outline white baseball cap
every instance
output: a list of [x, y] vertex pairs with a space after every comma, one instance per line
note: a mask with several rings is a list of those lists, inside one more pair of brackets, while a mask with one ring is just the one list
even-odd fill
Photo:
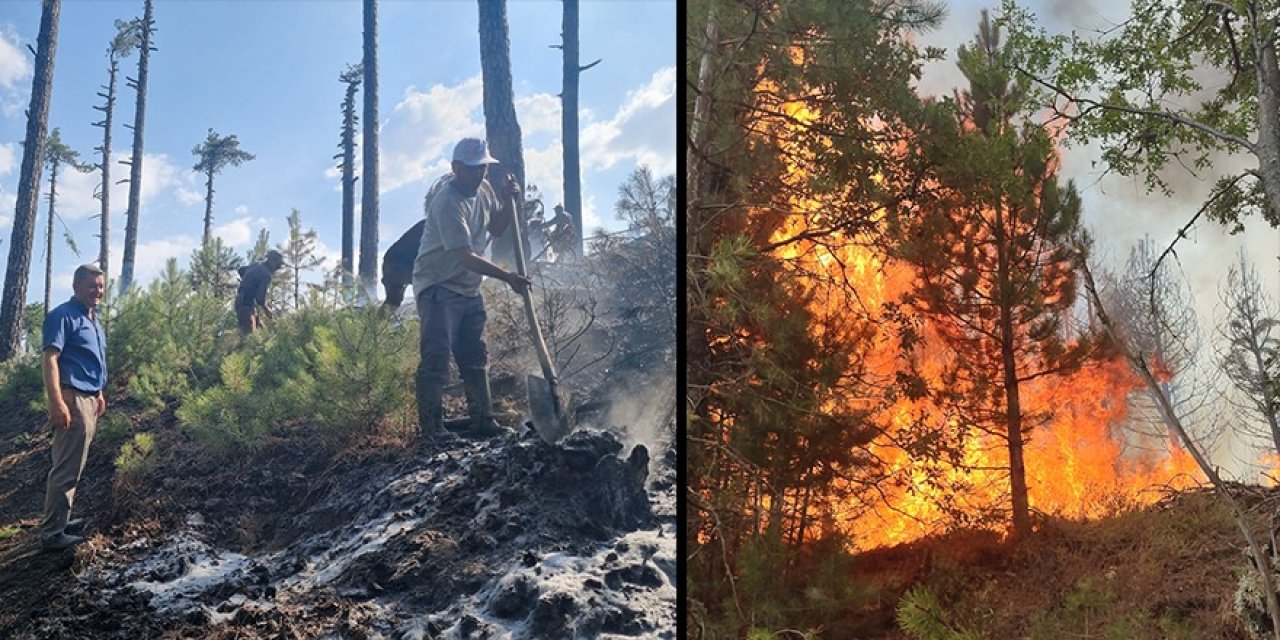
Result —
[[478, 166], [488, 164], [498, 163], [499, 161], [489, 155], [486, 141], [479, 138], [464, 138], [457, 143], [453, 152], [453, 160], [469, 166]]

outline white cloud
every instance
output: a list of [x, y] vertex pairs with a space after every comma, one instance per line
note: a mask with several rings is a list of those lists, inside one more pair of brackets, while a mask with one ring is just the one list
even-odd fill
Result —
[[393, 108], [391, 117], [379, 131], [381, 146], [379, 185], [380, 192], [386, 193], [412, 183], [436, 178], [440, 172], [433, 170], [451, 149], [451, 145], [460, 137], [485, 135], [483, 124], [472, 117], [482, 106], [482, 85], [480, 76], [476, 75], [453, 87], [435, 84], [424, 92], [412, 86], [406, 89], [403, 99]]
[[21, 116], [31, 88], [23, 82], [33, 75], [33, 66], [21, 38], [10, 24], [0, 29], [0, 109], [6, 117]]
[[647, 84], [628, 93], [627, 101], [609, 121], [591, 123], [583, 128], [580, 140], [583, 171], [607, 169], [625, 160], [647, 165], [659, 176], [675, 172], [675, 96], [676, 76], [674, 67], [667, 67], [655, 72]]
[[[181, 168], [173, 164], [165, 154], [156, 155], [144, 154], [140, 200], [143, 210], [143, 220], [147, 215], [146, 206], [167, 191], [172, 191], [182, 205], [191, 205], [204, 199], [197, 193], [194, 201], [188, 201], [183, 195], [194, 178]], [[100, 213], [101, 203], [93, 196], [101, 181], [101, 172], [82, 173], [64, 168], [59, 172], [58, 193], [58, 213], [69, 220], [86, 218]], [[118, 182], [129, 177], [129, 167], [118, 162], [131, 156], [126, 153], [114, 154], [114, 163], [111, 169], [111, 180], [110, 203], [113, 215], [122, 215], [128, 204], [129, 183]], [[42, 188], [47, 190], [47, 177]]]
[[17, 165], [16, 156], [17, 143], [8, 143], [6, 144], [0, 144], [0, 175], [6, 175], [15, 169]]
[[234, 208], [234, 213], [241, 215], [247, 214], [249, 210], [246, 205], [239, 205]]
[[[242, 217], [222, 225], [216, 226], [212, 229], [212, 233], [216, 238], [221, 238], [226, 246], [233, 248], [240, 248], [250, 246], [252, 242], [256, 241], [257, 235], [253, 228], [253, 220], [248, 217]], [[236, 207], [236, 213], [244, 213], [245, 207]]]
[[515, 106], [522, 133], [525, 137], [542, 132], [554, 132], [558, 134], [561, 129], [561, 101], [559, 97], [551, 94], [542, 93], [515, 98]]
[[[199, 244], [198, 240], [190, 236], [182, 235], [138, 243], [136, 247], [134, 270], [134, 279], [135, 287], [144, 288], [161, 274], [168, 259], [177, 258], [179, 267], [185, 269], [193, 252]], [[114, 279], [119, 277], [123, 253], [123, 243], [113, 244], [110, 260], [111, 264], [110, 275]]]
[[602, 225], [602, 221], [598, 213], [595, 195], [590, 195], [585, 198], [583, 205], [583, 217], [584, 237], [588, 237], [593, 234], [596, 229]]
[[0, 31], [0, 87], [8, 89], [18, 88], [19, 82], [32, 76], [33, 66], [19, 36], [9, 28]]

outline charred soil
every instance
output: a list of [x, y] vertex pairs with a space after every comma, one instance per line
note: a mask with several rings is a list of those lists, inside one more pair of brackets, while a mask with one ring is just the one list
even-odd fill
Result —
[[652, 461], [643, 444], [625, 450], [620, 437], [608, 431], [577, 431], [553, 448], [528, 431], [482, 441], [455, 439], [418, 445], [404, 437], [364, 434], [337, 439], [305, 426], [292, 427], [255, 453], [234, 457], [213, 457], [180, 429], [169, 411], [128, 425], [129, 432], [150, 432], [156, 444], [151, 469], [139, 478], [119, 477], [112, 462], [120, 442], [95, 441], [77, 497], [75, 515], [86, 517], [88, 541], [71, 551], [41, 554], [36, 533], [48, 464], [49, 437], [42, 415], [15, 408], [0, 424], [0, 525], [7, 534], [0, 542], [0, 638], [264, 638], [361, 637], [426, 638], [675, 637], [675, 456]]

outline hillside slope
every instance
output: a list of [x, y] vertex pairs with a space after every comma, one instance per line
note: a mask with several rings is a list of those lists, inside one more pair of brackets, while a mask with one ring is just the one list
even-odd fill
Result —
[[676, 584], [674, 456], [652, 461], [643, 445], [628, 449], [610, 432], [578, 431], [554, 448], [527, 431], [486, 442], [458, 440], [415, 448], [390, 435], [360, 434], [339, 442], [303, 425], [272, 439], [262, 451], [235, 459], [214, 459], [201, 451], [167, 411], [127, 429], [152, 433], [156, 452], [149, 471], [136, 480], [115, 475], [112, 459], [120, 447], [109, 433], [94, 445], [75, 511], [87, 518], [89, 541], [69, 553], [40, 553], [33, 527], [38, 523], [49, 444], [42, 417], [14, 406], [0, 423], [0, 528], [0, 590], [7, 605], [0, 612], [0, 637], [34, 638], [206, 637], [210, 638], [363, 637], [428, 638], [674, 637]]

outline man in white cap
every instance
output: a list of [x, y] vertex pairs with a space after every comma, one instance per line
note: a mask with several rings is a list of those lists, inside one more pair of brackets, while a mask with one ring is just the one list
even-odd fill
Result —
[[502, 235], [514, 218], [513, 199], [521, 194], [520, 185], [508, 175], [506, 195], [499, 197], [486, 179], [488, 165], [498, 161], [489, 155], [485, 140], [465, 137], [453, 148], [452, 179], [426, 201], [423, 234], [413, 271], [413, 283], [421, 325], [420, 342], [420, 362], [416, 377], [416, 394], [421, 432], [428, 437], [443, 433], [442, 393], [447, 377], [449, 357], [452, 353], [462, 378], [474, 433], [489, 438], [505, 430], [494, 419], [488, 374], [487, 351], [483, 335], [487, 315], [479, 288], [483, 275], [502, 280], [520, 295], [531, 285], [527, 278], [506, 270], [483, 256], [492, 236]]

